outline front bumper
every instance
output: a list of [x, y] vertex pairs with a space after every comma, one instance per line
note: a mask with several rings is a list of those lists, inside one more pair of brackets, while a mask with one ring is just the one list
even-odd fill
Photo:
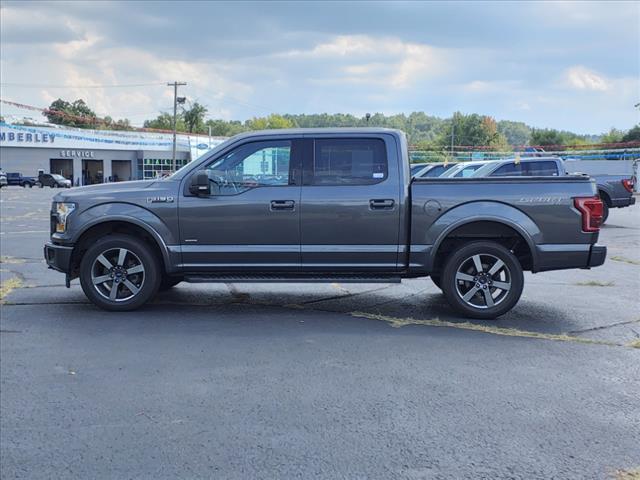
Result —
[[65, 273], [69, 273], [71, 264], [71, 258], [73, 247], [57, 245], [49, 242], [44, 245], [44, 257], [49, 268]]
[[588, 268], [600, 266], [604, 264], [606, 258], [607, 250], [607, 246], [596, 245], [591, 246], [588, 263]]

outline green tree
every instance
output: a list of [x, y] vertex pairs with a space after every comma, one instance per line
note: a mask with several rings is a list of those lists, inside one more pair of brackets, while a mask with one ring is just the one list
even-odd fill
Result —
[[445, 149], [450, 148], [453, 134], [454, 147], [462, 145], [467, 146], [485, 146], [492, 147], [497, 150], [503, 150], [508, 148], [508, 143], [505, 136], [498, 131], [496, 120], [491, 117], [474, 114], [466, 115], [459, 112], [455, 112], [453, 117], [440, 127], [438, 136], [436, 142], [441, 148]]
[[194, 102], [191, 108], [184, 110], [182, 117], [189, 133], [200, 132], [204, 131], [204, 118], [207, 111], [209, 110], [198, 102]]
[[95, 127], [98, 122], [95, 114], [82, 99], [78, 99], [71, 103], [59, 98], [53, 102], [44, 113], [50, 123], [65, 125], [82, 128]]
[[530, 141], [532, 145], [540, 146], [559, 145], [563, 145], [565, 139], [559, 130], [551, 129], [533, 129], [531, 135]]
[[600, 143], [617, 143], [621, 142], [623, 137], [625, 133], [621, 130], [615, 128], [611, 128], [607, 133], [603, 134], [600, 139]]
[[[145, 128], [163, 130], [173, 130], [173, 115], [165, 112], [159, 114], [155, 119], [151, 120], [147, 120], [143, 123], [143, 127]], [[176, 130], [180, 132], [185, 132], [186, 128], [184, 120], [181, 114], [178, 113], [176, 123]]]
[[504, 135], [509, 145], [519, 146], [526, 145], [529, 143], [531, 135], [531, 128], [523, 122], [510, 121], [506, 120], [502, 120], [498, 122], [498, 131], [503, 135]]
[[272, 114], [267, 117], [255, 117], [245, 122], [245, 127], [249, 130], [280, 129], [289, 128], [293, 128], [297, 125], [290, 119], [278, 114]]
[[630, 129], [622, 138], [622, 142], [625, 142], [640, 141], [640, 124], [638, 124]]

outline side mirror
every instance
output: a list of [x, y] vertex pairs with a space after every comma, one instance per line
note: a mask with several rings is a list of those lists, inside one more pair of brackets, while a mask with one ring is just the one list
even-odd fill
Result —
[[206, 170], [199, 170], [191, 177], [190, 192], [191, 193], [198, 196], [207, 196], [211, 195], [211, 190], [209, 178], [208, 174]]

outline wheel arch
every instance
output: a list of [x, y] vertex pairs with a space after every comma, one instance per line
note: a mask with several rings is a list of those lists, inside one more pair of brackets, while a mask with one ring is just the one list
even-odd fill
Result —
[[603, 187], [599, 186], [597, 190], [598, 194], [602, 200], [610, 209], [612, 206], [611, 195]]
[[440, 271], [448, 255], [453, 249], [462, 244], [478, 240], [493, 240], [509, 249], [514, 251], [524, 270], [537, 271], [538, 259], [534, 240], [531, 236], [521, 225], [504, 218], [488, 216], [464, 220], [460, 220], [451, 224], [441, 232], [435, 242], [431, 251], [429, 262], [429, 269], [434, 272]]
[[81, 260], [91, 241], [106, 235], [114, 233], [120, 233], [143, 239], [152, 249], [160, 262], [162, 272], [167, 272], [171, 262], [169, 250], [161, 236], [151, 227], [130, 217], [112, 217], [107, 220], [97, 221], [87, 225], [79, 232], [74, 242], [74, 248], [72, 252], [70, 274], [72, 278], [77, 277]]

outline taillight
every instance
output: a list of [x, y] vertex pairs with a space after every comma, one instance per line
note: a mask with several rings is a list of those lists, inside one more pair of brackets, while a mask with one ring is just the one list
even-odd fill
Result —
[[627, 191], [631, 193], [633, 192], [633, 190], [635, 183], [634, 179], [630, 178], [632, 179], [624, 179], [622, 180], [622, 184]]
[[598, 232], [603, 219], [603, 201], [597, 196], [593, 197], [580, 197], [574, 198], [574, 206], [582, 213], [582, 230], [585, 232]]

